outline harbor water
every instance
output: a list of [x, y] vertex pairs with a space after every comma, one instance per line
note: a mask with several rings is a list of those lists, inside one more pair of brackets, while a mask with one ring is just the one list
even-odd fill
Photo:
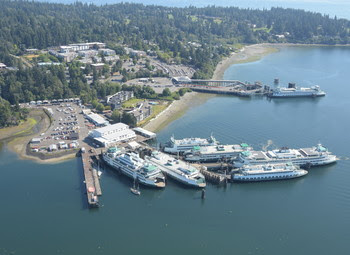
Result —
[[340, 47], [285, 47], [279, 52], [271, 54], [256, 62], [231, 66], [225, 73], [225, 79], [238, 79], [244, 81], [261, 81], [272, 86], [274, 78], [279, 78], [281, 86], [293, 82], [300, 86], [318, 85], [328, 94], [322, 98], [277, 99], [255, 98], [240, 98], [228, 96], [213, 96], [201, 105], [192, 106], [185, 114], [158, 133], [158, 141], [164, 143], [173, 133], [177, 139], [185, 137], [207, 137], [212, 133], [222, 144], [246, 142], [257, 149], [287, 146], [294, 148], [313, 146], [320, 142], [341, 159], [335, 164], [311, 169], [304, 178], [282, 181], [257, 183], [229, 184], [226, 188], [209, 184], [206, 189], [206, 200], [201, 200], [201, 190], [188, 189], [170, 180], [164, 190], [141, 189], [141, 196], [134, 196], [130, 191], [132, 181], [115, 173], [109, 168], [103, 169], [101, 180], [103, 194], [101, 198], [102, 208], [87, 210], [80, 158], [56, 164], [38, 164], [31, 161], [21, 160], [4, 146], [0, 153], [0, 187], [1, 195], [0, 226], [0, 254], [180, 254], [297, 254], [349, 254], [350, 226], [350, 137], [348, 132], [350, 128], [350, 72], [350, 48]]

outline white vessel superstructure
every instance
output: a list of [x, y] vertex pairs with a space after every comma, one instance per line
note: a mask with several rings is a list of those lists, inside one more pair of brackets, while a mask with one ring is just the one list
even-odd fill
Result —
[[241, 152], [234, 162], [234, 167], [240, 167], [244, 165], [269, 164], [278, 163], [286, 163], [290, 162], [296, 165], [303, 166], [317, 166], [330, 164], [336, 162], [337, 160], [336, 156], [331, 153], [324, 147], [320, 143], [317, 146], [309, 148], [292, 149], [286, 148], [282, 148], [277, 150], [261, 151], [245, 151]]
[[195, 162], [216, 162], [220, 160], [230, 160], [235, 157], [241, 152], [252, 149], [248, 144], [242, 143], [243, 144], [235, 145], [226, 145], [206, 146], [202, 147], [198, 146], [193, 147], [192, 151], [186, 152], [184, 154], [184, 158], [186, 161]]
[[140, 158], [138, 154], [130, 152], [131, 153], [123, 153], [120, 149], [113, 147], [115, 148], [109, 148], [106, 153], [103, 154], [103, 158], [106, 163], [113, 168], [119, 170], [124, 174], [129, 177], [135, 180], [135, 179], [140, 183], [147, 186], [161, 188], [165, 187], [165, 177], [159, 168], [155, 165], [151, 163]]
[[151, 156], [146, 157], [146, 159], [153, 164], [157, 165], [166, 175], [186, 185], [194, 187], [202, 188], [206, 186], [205, 178], [198, 169], [183, 161], [175, 158], [167, 154], [158, 151], [154, 151]]
[[309, 88], [303, 87], [291, 87], [285, 88], [279, 87], [273, 90], [271, 94], [270, 93], [270, 97], [277, 98], [297, 97], [316, 97], [325, 96], [326, 94], [325, 92], [321, 90], [319, 86], [316, 85]]
[[206, 146], [217, 145], [218, 143], [216, 139], [212, 136], [206, 139], [202, 138], [185, 138], [180, 140], [176, 140], [173, 135], [165, 145], [164, 150], [165, 152], [175, 154], [184, 152], [190, 150], [195, 146]]
[[309, 172], [291, 163], [283, 163], [281, 164], [273, 164], [251, 165], [245, 165], [239, 169], [239, 172], [232, 174], [232, 180], [239, 182], [252, 182], [265, 181], [278, 180], [291, 179], [300, 177], [305, 176]]

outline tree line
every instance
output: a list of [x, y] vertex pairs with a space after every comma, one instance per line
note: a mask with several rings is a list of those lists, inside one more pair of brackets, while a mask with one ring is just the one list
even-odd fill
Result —
[[[25, 49], [30, 48], [45, 49], [49, 47], [89, 41], [102, 41], [121, 55], [126, 54], [122, 45], [126, 45], [134, 49], [150, 52], [165, 62], [189, 65], [198, 70], [192, 78], [210, 78], [217, 64], [223, 57], [229, 55], [239, 43], [247, 44], [267, 42], [313, 43], [320, 44], [350, 44], [350, 22], [344, 19], [300, 10], [277, 8], [266, 10], [240, 9], [235, 7], [220, 7], [210, 6], [203, 8], [190, 7], [176, 8], [127, 3], [99, 6], [90, 4], [75, 3], [71, 5], [26, 1], [0, 0], [0, 61], [9, 66], [18, 66], [18, 71], [0, 72], [0, 103], [7, 115], [17, 115], [20, 120], [21, 112], [9, 106], [34, 100], [55, 99], [80, 96], [84, 103], [126, 89], [133, 89], [137, 97], [177, 99], [179, 95], [170, 93], [166, 90], [159, 96], [151, 88], [134, 86], [127, 88], [115, 83], [99, 83], [98, 78], [99, 74], [94, 72], [93, 84], [88, 84], [85, 77], [91, 71], [89, 67], [76, 62], [66, 65], [57, 66], [24, 68], [18, 56], [25, 53]], [[120, 70], [125, 80], [137, 77], [151, 77], [151, 66], [134, 74], [121, 69], [121, 61], [112, 67], [112, 71]], [[106, 67], [104, 71], [107, 76], [110, 69]]]

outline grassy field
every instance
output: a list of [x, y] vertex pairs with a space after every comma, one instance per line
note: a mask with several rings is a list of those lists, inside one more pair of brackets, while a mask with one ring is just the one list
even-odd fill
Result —
[[152, 113], [149, 117], [138, 123], [138, 126], [143, 126], [147, 124], [151, 119], [155, 117], [160, 113], [163, 111], [169, 106], [170, 102], [165, 102], [167, 103], [156, 105], [155, 104], [152, 108]]
[[267, 27], [262, 27], [258, 28], [253, 28], [254, 33], [256, 31], [264, 31], [268, 33], [270, 33], [271, 29], [272, 31], [272, 26], [269, 30]]
[[29, 55], [24, 55], [23, 57], [31, 61], [33, 58], [36, 58], [40, 56], [36, 54], [27, 54]]
[[216, 18], [215, 20], [214, 18], [214, 23], [219, 24], [223, 23], [222, 22], [222, 19], [218, 18]]
[[17, 126], [9, 127], [1, 129], [0, 130], [0, 140], [16, 136], [20, 136], [27, 135], [31, 134], [33, 128], [37, 123], [36, 119], [33, 118], [29, 118], [25, 121], [24, 121]]
[[131, 98], [133, 99], [129, 99], [129, 100], [124, 102], [122, 106], [126, 108], [135, 107], [137, 104], [138, 103], [143, 101], [143, 99]]

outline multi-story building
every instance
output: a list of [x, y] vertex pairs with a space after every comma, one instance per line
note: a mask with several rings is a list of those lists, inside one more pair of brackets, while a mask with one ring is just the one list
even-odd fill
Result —
[[120, 91], [113, 95], [107, 96], [106, 100], [107, 104], [111, 105], [112, 108], [117, 109], [121, 108], [123, 102], [124, 102], [134, 97], [134, 95], [133, 91]]
[[143, 102], [139, 104], [137, 104], [139, 105], [132, 110], [128, 112], [133, 115], [136, 119], [137, 122], [141, 122], [142, 121], [151, 115], [152, 111], [152, 109], [151, 105], [147, 102]]

